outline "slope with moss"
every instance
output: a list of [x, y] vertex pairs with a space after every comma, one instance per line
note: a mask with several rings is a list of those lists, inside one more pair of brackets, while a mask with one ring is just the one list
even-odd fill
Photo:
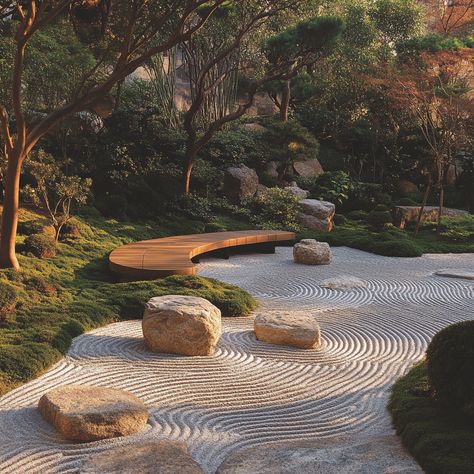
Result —
[[127, 283], [116, 283], [108, 270], [107, 257], [111, 250], [118, 246], [128, 242], [181, 233], [203, 232], [202, 224], [195, 221], [163, 218], [160, 222], [136, 223], [124, 223], [95, 216], [84, 217], [76, 220], [80, 236], [66, 239], [58, 244], [58, 254], [54, 258], [40, 259], [22, 252], [22, 245], [27, 235], [47, 229], [47, 222], [42, 216], [30, 211], [22, 211], [20, 229], [19, 244], [21, 271], [4, 270], [0, 272], [0, 285], [12, 284], [17, 292], [16, 310], [0, 315], [0, 394], [38, 375], [61, 357], [67, 350], [73, 337], [93, 328], [115, 321], [142, 317], [144, 303], [151, 297], [169, 294], [180, 294], [200, 296], [208, 299], [221, 309], [224, 316], [248, 315], [256, 306], [255, 300], [247, 293], [237, 287], [197, 276], [191, 277], [174, 276], [161, 280]]

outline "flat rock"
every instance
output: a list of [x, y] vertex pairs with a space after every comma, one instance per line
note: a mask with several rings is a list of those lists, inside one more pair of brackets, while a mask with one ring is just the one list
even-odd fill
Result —
[[444, 270], [439, 270], [435, 272], [435, 275], [444, 277], [464, 279], [470, 280], [474, 280], [474, 271], [465, 269], [442, 269]]
[[97, 454], [91, 456], [85, 461], [80, 470], [80, 474], [130, 474], [134, 473], [145, 474], [204, 474], [200, 466], [189, 454], [185, 444], [167, 441], [157, 441], [140, 445], [122, 446]]
[[261, 341], [279, 345], [286, 345], [304, 349], [311, 349], [319, 347], [320, 343], [320, 328], [314, 317], [299, 314], [289, 313], [282, 313], [261, 314], [257, 315], [254, 321], [254, 329], [257, 339]]
[[396, 436], [380, 436], [357, 442], [356, 437], [348, 439], [337, 438], [328, 440], [282, 443], [265, 445], [240, 451], [226, 459], [218, 469], [216, 474], [351, 474], [423, 474], [422, 470], [404, 449]]
[[367, 287], [367, 282], [359, 278], [349, 275], [343, 275], [324, 280], [320, 285], [322, 287], [335, 290], [348, 290]]
[[294, 162], [293, 167], [295, 171], [299, 176], [304, 177], [310, 178], [312, 177], [316, 177], [320, 175], [324, 172], [323, 168], [318, 159], [312, 159], [310, 160], [302, 161], [298, 161]]
[[221, 311], [206, 299], [198, 297], [173, 295], [152, 298], [146, 305], [142, 323], [142, 327], [145, 343], [151, 351], [191, 356], [209, 356], [213, 354], [222, 332], [221, 321]]
[[293, 254], [295, 263], [298, 263], [308, 265], [327, 265], [331, 263], [332, 257], [332, 253], [329, 244], [323, 242], [319, 242], [313, 239], [304, 239], [293, 246]]
[[315, 217], [319, 219], [333, 219], [336, 209], [335, 205], [330, 202], [313, 199], [304, 199], [299, 202], [299, 207], [302, 214], [309, 215]]
[[137, 397], [131, 393], [124, 391], [110, 388], [72, 385], [68, 385], [51, 390], [42, 396], [38, 405], [39, 410], [43, 417], [50, 423], [66, 438], [73, 441], [86, 442], [129, 435], [143, 430], [148, 420], [148, 411], [144, 403]]

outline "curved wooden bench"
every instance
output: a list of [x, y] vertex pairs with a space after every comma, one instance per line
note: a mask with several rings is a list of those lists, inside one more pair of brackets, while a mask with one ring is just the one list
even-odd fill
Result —
[[138, 242], [125, 245], [114, 250], [109, 257], [109, 264], [111, 271], [119, 275], [122, 279], [129, 280], [155, 279], [175, 274], [184, 275], [193, 275], [197, 273], [196, 265], [191, 261], [198, 256], [210, 252], [237, 247], [274, 244], [292, 241], [296, 238], [294, 232], [276, 231], [265, 231], [252, 230], [248, 231], [222, 232], [169, 237]]

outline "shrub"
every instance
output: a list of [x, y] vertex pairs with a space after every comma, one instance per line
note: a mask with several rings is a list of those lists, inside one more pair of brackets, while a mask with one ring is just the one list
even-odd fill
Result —
[[39, 221], [34, 220], [36, 221], [29, 221], [19, 222], [18, 225], [18, 232], [19, 234], [28, 236], [28, 235], [40, 233], [43, 231], [44, 225], [44, 224]]
[[419, 205], [417, 202], [410, 198], [404, 197], [406, 198], [400, 198], [402, 199], [398, 200], [396, 204], [400, 206], [417, 206]]
[[474, 321], [470, 320], [449, 326], [435, 335], [427, 350], [427, 364], [429, 381], [435, 398], [442, 404], [451, 411], [460, 411], [469, 416], [474, 417]]
[[76, 220], [70, 220], [63, 225], [60, 232], [60, 238], [63, 239], [76, 239], [81, 237], [82, 235], [82, 227], [80, 223]]
[[376, 192], [374, 196], [375, 203], [379, 206], [383, 206], [389, 209], [392, 205], [392, 200], [391, 196], [387, 193], [381, 192]]
[[46, 234], [32, 234], [25, 239], [24, 246], [24, 250], [29, 253], [37, 257], [42, 259], [54, 257], [56, 254], [56, 244], [53, 238]]
[[343, 225], [347, 223], [347, 220], [345, 216], [341, 214], [335, 214], [334, 219], [333, 219], [335, 224], [338, 225]]
[[385, 210], [375, 210], [369, 213], [367, 221], [374, 229], [379, 230], [383, 230], [385, 224], [392, 223], [392, 217], [391, 213]]
[[31, 278], [26, 281], [26, 289], [36, 291], [44, 295], [48, 296], [53, 297], [57, 296], [58, 292], [58, 288], [55, 284], [41, 276], [36, 276]]
[[390, 211], [390, 208], [387, 206], [383, 204], [378, 204], [374, 209], [374, 211], [382, 212], [386, 212]]
[[206, 224], [205, 225], [204, 230], [206, 233], [219, 232], [227, 231], [227, 229], [223, 224], [216, 222], [211, 222]]
[[269, 188], [248, 202], [251, 213], [251, 222], [262, 228], [269, 229], [277, 229], [282, 228], [286, 230], [292, 230], [297, 231], [301, 228], [298, 223], [298, 198], [288, 191], [280, 188]]
[[363, 210], [353, 210], [347, 214], [347, 217], [352, 220], [359, 221], [366, 221], [369, 215], [367, 211]]
[[371, 251], [376, 254], [387, 256], [400, 257], [420, 257], [423, 253], [420, 249], [415, 243], [408, 240], [397, 240], [393, 239], [395, 240], [390, 240], [374, 242], [370, 244], [367, 250]]
[[350, 192], [352, 188], [352, 180], [346, 172], [340, 171], [336, 171], [334, 172], [326, 172], [315, 178], [298, 178], [298, 184], [299, 186], [310, 191], [311, 197], [331, 202], [337, 205], [340, 205], [347, 201]]
[[8, 282], [2, 281], [0, 284], [0, 320], [5, 319], [5, 315], [14, 310], [19, 297], [17, 289], [12, 285]]
[[99, 210], [104, 216], [108, 217], [112, 217], [118, 219], [122, 219], [126, 218], [128, 207], [128, 203], [127, 198], [123, 195], [112, 194], [104, 196], [104, 197], [97, 201], [97, 206]]

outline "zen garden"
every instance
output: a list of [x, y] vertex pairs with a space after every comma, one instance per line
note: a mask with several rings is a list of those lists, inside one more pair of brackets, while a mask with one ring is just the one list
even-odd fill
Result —
[[0, 474], [417, 474], [474, 474], [474, 0], [0, 0]]

